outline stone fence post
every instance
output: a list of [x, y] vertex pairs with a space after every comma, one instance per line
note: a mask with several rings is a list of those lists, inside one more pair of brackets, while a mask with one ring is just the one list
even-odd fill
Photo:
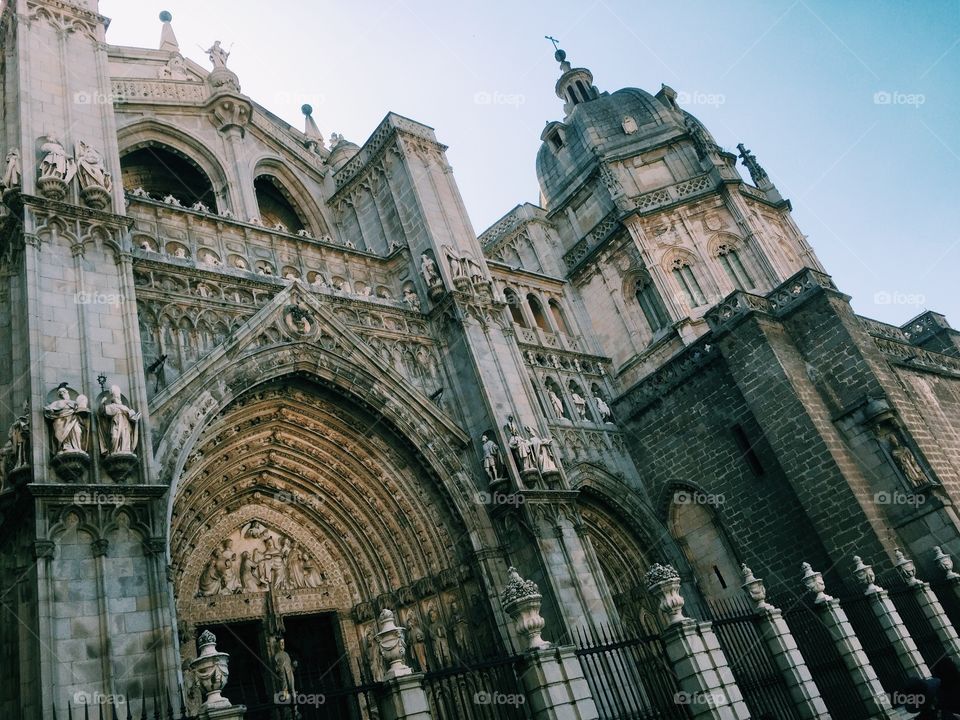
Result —
[[671, 565], [654, 564], [648, 571], [645, 578], [649, 593], [659, 599], [659, 608], [668, 624], [661, 636], [666, 647], [667, 655], [694, 720], [749, 720], [750, 714], [710, 622], [701, 622], [683, 615], [684, 600], [679, 591], [680, 576]]
[[542, 597], [535, 582], [523, 579], [515, 568], [511, 566], [507, 583], [501, 597], [504, 610], [514, 621], [517, 633], [525, 645], [520, 671], [525, 693], [525, 701], [529, 702], [532, 717], [536, 720], [598, 720], [599, 715], [588, 684], [573, 646], [554, 647], [540, 636], [546, 623], [539, 613]]
[[384, 675], [386, 693], [380, 704], [383, 720], [431, 720], [431, 715], [426, 694], [423, 685], [423, 674], [414, 672], [405, 662], [406, 642], [406, 629], [395, 624], [394, 614], [391, 610], [384, 608], [378, 618], [379, 631], [375, 636], [379, 647], [381, 658], [389, 666]]
[[815, 597], [814, 601], [820, 620], [827, 628], [846, 667], [853, 684], [853, 689], [860, 698], [872, 718], [894, 718], [898, 716], [877, 677], [847, 617], [838, 600], [826, 594], [821, 573], [813, 571], [809, 563], [804, 562], [802, 566], [803, 574], [802, 579], [805, 586]]
[[784, 679], [789, 693], [799, 716], [804, 720], [830, 720], [830, 715], [801, 653], [780, 609], [766, 602], [766, 590], [762, 580], [754, 576], [752, 572], [745, 564], [741, 567], [744, 580], [741, 586], [754, 604], [759, 623], [759, 631], [770, 652], [777, 667]]
[[916, 568], [914, 562], [897, 548], [895, 567], [907, 586], [912, 590], [923, 613], [934, 630], [944, 649], [955, 663], [960, 663], [960, 638], [945, 612], [938, 598], [927, 582], [922, 581], [916, 577]]
[[198, 683], [204, 699], [198, 716], [203, 720], [242, 720], [246, 710], [245, 706], [239, 705], [235, 706], [225, 697], [221, 693], [227, 682], [229, 675], [229, 654], [217, 651], [215, 634], [206, 629], [198, 639], [199, 656], [190, 662], [189, 668]]
[[929, 677], [930, 671], [889, 596], [885, 589], [875, 584], [875, 574], [871, 565], [864, 564], [860, 556], [854, 556], [854, 573], [857, 579], [864, 587], [864, 593], [867, 597], [887, 639], [896, 652], [898, 661], [907, 676]]

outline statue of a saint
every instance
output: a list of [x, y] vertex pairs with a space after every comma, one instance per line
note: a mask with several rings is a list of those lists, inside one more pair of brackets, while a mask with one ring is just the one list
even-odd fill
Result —
[[103, 455], [120, 454], [132, 454], [136, 449], [138, 441], [138, 424], [141, 414], [124, 404], [119, 386], [113, 385], [110, 389], [108, 398], [103, 400], [100, 407], [101, 420], [100, 425], [100, 448]]
[[75, 149], [75, 159], [77, 170], [77, 175], [81, 188], [98, 187], [108, 191], [111, 191], [111, 177], [104, 167], [102, 155], [96, 150], [80, 139]]
[[219, 568], [220, 559], [216, 550], [211, 553], [211, 556], [204, 568], [199, 580], [198, 593], [199, 596], [210, 596], [218, 594], [221, 590], [223, 586], [222, 579]]
[[900, 441], [897, 432], [889, 434], [889, 451], [897, 466], [906, 478], [914, 487], [919, 488], [928, 485], [930, 481], [911, 450]]
[[274, 654], [273, 661], [276, 685], [278, 689], [276, 701], [280, 703], [290, 703], [296, 694], [294, 679], [294, 664], [290, 656], [285, 649], [285, 641], [281, 636], [277, 641], [277, 649]]
[[600, 395], [599, 390], [594, 390], [594, 400], [602, 421], [606, 423], [612, 422], [613, 418], [611, 409], [605, 400]]
[[427, 672], [429, 668], [428, 664], [426, 646], [426, 636], [415, 615], [409, 615], [407, 623], [412, 657], [416, 660], [417, 668], [420, 672]]
[[239, 579], [242, 592], [258, 592], [262, 590], [263, 586], [254, 574], [254, 566], [249, 551], [243, 551], [241, 555], [239, 573]]
[[586, 400], [579, 394], [575, 391], [572, 391], [571, 397], [578, 414], [581, 419], [587, 419], [587, 413]]
[[557, 417], [560, 418], [566, 418], [563, 402], [553, 389], [553, 388], [547, 386], [547, 392], [549, 400]]
[[403, 297], [404, 301], [412, 310], [419, 311], [421, 310], [421, 304], [418, 295], [411, 289], [408, 288], [403, 290]]
[[491, 483], [499, 480], [498, 463], [500, 452], [498, 447], [495, 442], [488, 437], [485, 433], [481, 438], [483, 457], [483, 467]]
[[22, 413], [11, 426], [8, 432], [8, 438], [10, 445], [10, 459], [9, 470], [15, 470], [30, 464], [30, 430], [29, 403], [25, 401]]
[[553, 473], [557, 472], [558, 468], [552, 454], [553, 437], [547, 436], [541, 438], [533, 427], [527, 425], [526, 429], [529, 436], [528, 442], [531, 448], [531, 453], [535, 459], [537, 466], [542, 474]]
[[518, 469], [521, 473], [536, 470], [536, 461], [531, 446], [527, 439], [523, 437], [511, 418], [505, 428], [509, 434], [509, 446], [513, 453]]
[[76, 170], [72, 159], [68, 159], [66, 151], [56, 136], [47, 135], [47, 142], [41, 144], [40, 150], [45, 154], [40, 162], [39, 171], [41, 178], [56, 178], [68, 183]]
[[86, 397], [79, 394], [76, 399], [71, 399], [69, 390], [66, 383], [62, 383], [57, 389], [58, 398], [44, 408], [44, 415], [51, 424], [56, 454], [75, 452], [85, 452], [85, 423], [89, 414]]
[[429, 632], [432, 643], [434, 655], [439, 667], [446, 667], [450, 660], [449, 645], [447, 637], [447, 629], [442, 620], [436, 607], [431, 606], [428, 614], [429, 620]]
[[425, 253], [421, 255], [421, 273], [428, 287], [432, 288], [440, 285], [442, 281], [436, 264], [430, 256]]
[[226, 63], [230, 53], [222, 48], [221, 41], [216, 40], [210, 48], [205, 51], [213, 65], [214, 69], [222, 68], [226, 68]]
[[0, 186], [10, 189], [21, 185], [21, 178], [22, 170], [20, 154], [18, 148], [12, 148], [6, 153], [4, 172], [0, 182]]

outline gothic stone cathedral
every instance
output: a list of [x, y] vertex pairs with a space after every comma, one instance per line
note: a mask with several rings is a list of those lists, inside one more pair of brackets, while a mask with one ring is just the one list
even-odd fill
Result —
[[218, 42], [207, 51], [212, 68], [184, 58], [165, 12], [159, 50], [108, 45], [96, 0], [7, 0], [1, 3], [3, 204], [0, 214], [0, 419], [4, 435], [0, 505], [0, 718], [48, 719], [80, 691], [145, 696], [181, 683], [201, 630], [212, 628], [231, 657], [231, 683], [264, 683], [258, 661], [282, 635], [300, 673], [336, 664], [345, 681], [377, 680], [377, 615], [389, 607], [410, 633], [416, 670], [510, 652], [518, 638], [499, 601], [511, 565], [540, 586], [547, 639], [569, 638], [584, 628], [645, 623], [657, 612], [641, 579], [655, 561], [676, 566], [689, 604], [722, 601], [739, 593], [745, 561], [773, 587], [796, 587], [804, 560], [819, 568], [835, 591], [850, 585], [853, 552], [889, 572], [899, 547], [927, 574], [936, 571], [935, 550], [960, 551], [960, 333], [931, 311], [899, 328], [856, 315], [791, 217], [791, 208], [749, 150], [730, 153], [677, 101], [673, 89], [600, 91], [590, 71], [557, 54], [563, 118], [546, 124], [536, 159], [541, 205], [520, 204], [479, 235], [470, 222], [442, 145], [427, 125], [389, 112], [363, 145], [321, 135], [306, 105], [303, 133], [247, 97]]

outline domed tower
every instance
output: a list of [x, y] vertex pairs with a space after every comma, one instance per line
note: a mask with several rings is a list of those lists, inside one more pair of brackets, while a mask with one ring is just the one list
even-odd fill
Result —
[[573, 67], [562, 49], [555, 52], [561, 71], [555, 91], [564, 104], [564, 120], [547, 122], [536, 161], [542, 204], [559, 235], [565, 272], [582, 291], [605, 351], [621, 366], [664, 342], [690, 343], [707, 330], [704, 313], [735, 289], [764, 294], [803, 267], [822, 268], [790, 216], [790, 208], [754, 156], [741, 144], [740, 154], [751, 178], [748, 183], [736, 169], [737, 156], [722, 149], [702, 123], [679, 106], [676, 91], [665, 85], [654, 95], [632, 86], [610, 93], [597, 90], [591, 70]]

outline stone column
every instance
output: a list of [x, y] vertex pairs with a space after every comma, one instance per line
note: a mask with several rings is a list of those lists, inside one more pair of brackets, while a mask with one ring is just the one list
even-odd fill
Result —
[[540, 636], [546, 623], [539, 613], [542, 597], [535, 582], [522, 579], [516, 569], [511, 567], [507, 583], [501, 597], [504, 610], [514, 621], [518, 635], [525, 644], [523, 658], [520, 669], [525, 695], [519, 702], [528, 702], [533, 720], [597, 720], [599, 715], [588, 684], [573, 646], [554, 647]]
[[684, 600], [679, 591], [681, 577], [671, 565], [654, 564], [648, 571], [645, 578], [649, 593], [659, 599], [659, 609], [669, 625], [662, 634], [670, 664], [682, 690], [676, 701], [688, 704], [693, 720], [748, 720], [749, 711], [737, 686], [724, 653], [712, 628], [712, 624], [685, 617], [682, 612]]
[[190, 669], [197, 681], [204, 697], [199, 716], [203, 720], [242, 720], [246, 710], [245, 706], [235, 706], [221, 694], [227, 682], [229, 675], [228, 661], [230, 655], [216, 650], [216, 636], [207, 629], [198, 638], [199, 655], [190, 664]]
[[831, 720], [826, 706], [801, 654], [780, 609], [766, 602], [766, 590], [761, 578], [756, 578], [746, 565], [741, 565], [744, 579], [742, 587], [754, 604], [759, 621], [759, 629], [779, 671], [784, 679], [789, 693], [799, 716], [805, 720]]
[[826, 594], [821, 573], [813, 571], [809, 563], [803, 562], [802, 567], [804, 573], [802, 579], [806, 588], [815, 595], [814, 603], [821, 621], [827, 628], [847, 669], [855, 691], [873, 718], [893, 718], [899, 716], [894, 710], [851, 625], [838, 600]]
[[934, 630], [944, 649], [955, 662], [960, 662], [960, 638], [945, 612], [936, 595], [927, 582], [922, 581], [916, 577], [916, 568], [914, 562], [903, 553], [900, 549], [896, 549], [895, 568], [908, 587], [912, 590], [923, 613]]
[[896, 652], [899, 663], [908, 676], [929, 677], [930, 673], [916, 645], [889, 596], [886, 590], [875, 584], [875, 574], [870, 565], [864, 564], [860, 556], [854, 556], [854, 573], [858, 581], [865, 586], [864, 594], [869, 598], [874, 612], [889, 642]]
[[427, 698], [423, 685], [423, 674], [414, 672], [405, 662], [406, 644], [406, 628], [396, 626], [394, 613], [385, 607], [377, 618], [380, 629], [376, 636], [382, 659], [389, 666], [384, 676], [386, 691], [380, 707], [384, 720], [432, 720]]

